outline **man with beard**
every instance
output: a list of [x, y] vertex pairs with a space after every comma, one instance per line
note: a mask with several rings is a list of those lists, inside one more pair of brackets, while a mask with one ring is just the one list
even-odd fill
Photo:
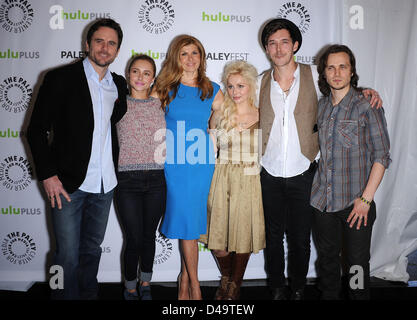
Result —
[[103, 241], [113, 194], [113, 190], [117, 183], [113, 156], [112, 151], [112, 125], [120, 119], [126, 109], [127, 85], [123, 77], [109, 71], [108, 67], [118, 55], [123, 36], [120, 25], [111, 19], [100, 19], [91, 25], [87, 33], [86, 48], [89, 54], [84, 60], [58, 68], [47, 73], [41, 86], [35, 104], [27, 132], [27, 136], [35, 164], [37, 176], [42, 183], [52, 209], [52, 221], [56, 245], [54, 264], [62, 267], [64, 272], [64, 288], [52, 291], [52, 298], [61, 299], [97, 299], [98, 289], [97, 276], [101, 253], [100, 245]]

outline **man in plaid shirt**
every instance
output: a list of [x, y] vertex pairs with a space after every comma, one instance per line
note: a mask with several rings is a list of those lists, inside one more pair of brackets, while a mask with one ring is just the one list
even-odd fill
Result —
[[349, 294], [351, 299], [369, 299], [369, 264], [372, 227], [376, 217], [376, 211], [373, 199], [376, 191], [391, 161], [389, 151], [390, 145], [386, 122], [383, 109], [373, 109], [357, 87], [358, 79], [356, 72], [354, 55], [348, 47], [341, 45], [334, 45], [329, 47], [321, 57], [318, 65], [319, 87], [324, 97], [319, 101], [317, 126], [319, 131], [320, 158], [318, 170], [314, 178], [311, 195], [311, 204], [315, 209], [315, 222], [317, 239], [318, 269], [320, 280], [319, 286], [322, 293], [322, 299], [338, 299], [340, 290], [340, 254], [342, 246], [342, 235], [345, 239], [348, 270], [360, 270], [364, 277], [354, 284], [352, 280], [356, 274], [349, 273], [350, 287]]

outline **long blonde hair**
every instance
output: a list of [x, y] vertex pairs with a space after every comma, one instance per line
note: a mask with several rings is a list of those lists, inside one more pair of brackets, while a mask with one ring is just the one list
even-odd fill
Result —
[[237, 60], [228, 63], [224, 68], [222, 79], [223, 84], [225, 89], [225, 96], [223, 105], [222, 110], [222, 116], [219, 124], [219, 128], [228, 131], [236, 126], [235, 116], [237, 111], [237, 107], [234, 101], [230, 97], [227, 89], [228, 81], [229, 77], [236, 74], [241, 75], [248, 83], [250, 87], [249, 101], [249, 105], [250, 105], [256, 108], [255, 100], [256, 102], [256, 93], [257, 79], [258, 73], [255, 67], [249, 63], [241, 60]]
[[[200, 65], [198, 69], [197, 85], [201, 94], [200, 97], [202, 101], [207, 98], [211, 98], [213, 94], [213, 87], [210, 81], [206, 75], [206, 55], [204, 47], [199, 40], [192, 36], [188, 35], [179, 35], [173, 39], [168, 49], [167, 55], [162, 65], [162, 68], [155, 82], [155, 90], [161, 102], [162, 107], [167, 113], [167, 109], [170, 103], [176, 96], [182, 75], [183, 75], [183, 70], [180, 61], [180, 50], [185, 46], [193, 44], [198, 48], [200, 55]], [[173, 89], [173, 94], [169, 94]]]

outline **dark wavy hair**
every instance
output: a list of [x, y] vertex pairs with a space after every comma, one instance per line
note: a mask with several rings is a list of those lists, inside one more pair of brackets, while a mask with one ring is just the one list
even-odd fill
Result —
[[112, 29], [115, 30], [118, 36], [118, 49], [120, 48], [122, 41], [123, 37], [123, 33], [121, 28], [119, 24], [115, 21], [112, 19], [106, 18], [102, 18], [104, 19], [97, 19], [95, 23], [91, 25], [87, 33], [87, 42], [90, 47], [91, 44], [91, 40], [94, 33], [101, 27], [107, 27]]
[[264, 27], [261, 34], [261, 38], [262, 44], [264, 49], [266, 49], [268, 42], [269, 37], [273, 34], [279, 30], [284, 29], [288, 31], [292, 40], [293, 44], [297, 41], [298, 43], [298, 49], [293, 53], [297, 53], [301, 47], [302, 41], [302, 35], [297, 25], [290, 20], [281, 18], [276, 18], [278, 19], [273, 19], [268, 22]]
[[352, 75], [351, 79], [350, 84], [354, 89], [359, 90], [358, 85], [359, 76], [356, 72], [356, 62], [355, 57], [353, 53], [347, 46], [343, 45], [336, 44], [328, 47], [323, 53], [320, 57], [317, 69], [319, 74], [319, 78], [318, 82], [319, 88], [321, 92], [324, 96], [329, 96], [330, 92], [331, 92], [329, 84], [327, 82], [325, 75], [325, 69], [327, 65], [328, 58], [330, 54], [345, 52], [349, 56], [351, 68]]

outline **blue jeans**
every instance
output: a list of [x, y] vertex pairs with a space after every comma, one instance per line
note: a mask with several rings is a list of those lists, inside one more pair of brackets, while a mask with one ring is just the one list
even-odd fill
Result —
[[56, 206], [52, 210], [52, 220], [56, 245], [54, 260], [54, 264], [62, 266], [64, 270], [64, 289], [57, 289], [52, 291], [52, 299], [97, 299], [98, 289], [97, 275], [102, 251], [100, 246], [103, 241], [108, 219], [111, 204], [113, 196], [113, 190], [106, 193], [95, 194], [78, 190], [70, 194], [71, 202], [67, 202], [61, 194], [62, 209], [60, 211]]

